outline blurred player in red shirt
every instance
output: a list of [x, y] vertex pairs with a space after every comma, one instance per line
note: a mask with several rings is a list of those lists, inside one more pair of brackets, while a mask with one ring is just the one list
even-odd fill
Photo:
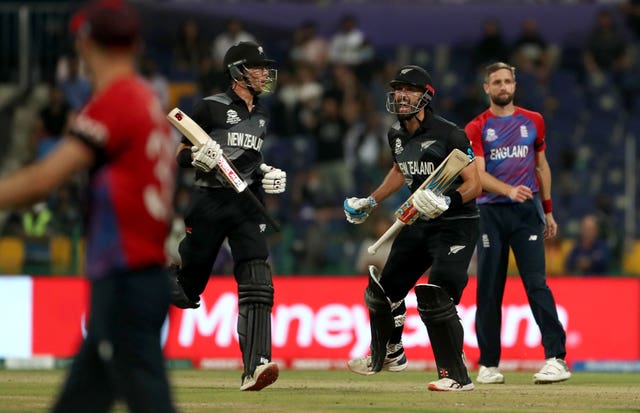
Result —
[[88, 206], [86, 212], [86, 272], [91, 282], [91, 311], [87, 332], [53, 412], [107, 411], [119, 398], [125, 400], [131, 412], [174, 412], [161, 346], [161, 330], [170, 302], [168, 276], [165, 272], [164, 242], [169, 230], [175, 174], [170, 129], [159, 101], [143, 80], [136, 74], [134, 59], [138, 48], [139, 24], [133, 9], [120, 1], [101, 0], [88, 5], [74, 16], [70, 26], [76, 37], [76, 48], [92, 74], [93, 95], [74, 121], [67, 136], [47, 157], [0, 181], [0, 208], [16, 207], [38, 201], [72, 175], [83, 170], [89, 170]]

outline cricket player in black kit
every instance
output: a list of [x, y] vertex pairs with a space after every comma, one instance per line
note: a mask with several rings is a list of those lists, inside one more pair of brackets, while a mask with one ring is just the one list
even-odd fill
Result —
[[208, 283], [212, 267], [223, 242], [227, 237], [234, 260], [234, 275], [238, 285], [238, 331], [244, 366], [241, 390], [260, 390], [276, 381], [279, 371], [277, 364], [271, 361], [271, 326], [270, 319], [274, 293], [271, 270], [267, 262], [268, 252], [265, 230], [267, 226], [264, 217], [243, 193], [236, 193], [216, 171], [217, 162], [222, 153], [230, 160], [256, 196], [262, 199], [262, 191], [272, 194], [284, 193], [287, 173], [263, 163], [261, 151], [269, 119], [268, 114], [260, 103], [258, 95], [271, 91], [275, 85], [277, 71], [270, 67], [274, 60], [267, 59], [261, 46], [252, 42], [241, 42], [228, 50], [222, 62], [232, 84], [226, 92], [204, 98], [195, 107], [191, 116], [211, 137], [208, 143], [199, 148], [193, 148], [184, 136], [177, 150], [178, 165], [185, 168], [196, 167], [196, 186], [185, 214], [186, 235], [179, 247], [181, 266], [173, 277], [173, 304], [181, 308], [199, 308], [200, 295]]
[[[369, 310], [372, 337], [369, 356], [348, 361], [349, 368], [357, 374], [372, 375], [382, 370], [401, 371], [408, 366], [401, 339], [406, 312], [404, 299], [414, 285], [418, 304], [418, 311], [427, 328], [438, 370], [439, 379], [429, 383], [428, 388], [435, 391], [468, 391], [474, 388], [464, 363], [463, 348], [463, 330], [456, 309], [468, 280], [467, 270], [479, 233], [478, 224], [479, 220], [475, 200], [481, 189], [477, 168], [473, 165], [467, 166], [444, 195], [437, 195], [428, 189], [417, 189], [455, 147], [474, 157], [466, 133], [454, 124], [433, 113], [430, 103], [434, 93], [430, 75], [421, 67], [410, 65], [400, 69], [390, 83], [393, 90], [387, 94], [386, 109], [399, 118], [388, 132], [388, 140], [394, 160], [394, 165], [378, 188], [368, 198], [350, 198], [344, 201], [344, 209], [349, 223], [361, 224], [377, 205], [406, 184], [414, 194], [414, 205], [421, 217], [411, 225], [404, 226], [394, 241], [387, 262], [379, 275], [377, 268], [370, 266], [369, 284], [365, 292], [365, 302]], [[429, 269], [429, 284], [415, 285], [421, 277]]]

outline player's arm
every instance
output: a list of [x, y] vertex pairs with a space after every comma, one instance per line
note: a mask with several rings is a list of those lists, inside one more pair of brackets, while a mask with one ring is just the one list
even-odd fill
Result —
[[0, 181], [0, 208], [14, 208], [29, 205], [44, 199], [48, 193], [58, 187], [68, 178], [78, 171], [87, 169], [93, 164], [95, 157], [93, 149], [83, 142], [74, 138], [65, 138], [53, 149], [51, 153], [41, 160], [21, 169]]
[[455, 190], [460, 193], [463, 204], [468, 202], [476, 198], [482, 191], [482, 187], [479, 174], [478, 172], [478, 168], [471, 163], [464, 168], [459, 175], [463, 178], [463, 183]]
[[[205, 144], [199, 147], [194, 147], [193, 143], [185, 136], [183, 135], [176, 149], [176, 159], [179, 166], [183, 168], [189, 168], [196, 167], [205, 172], [209, 172], [216, 168], [217, 160], [222, 153], [221, 149], [217, 142], [211, 139]], [[195, 107], [190, 117], [202, 130], [208, 134], [213, 130], [213, 123], [212, 114], [206, 101], [202, 100]]]
[[545, 225], [544, 234], [545, 238], [551, 238], [556, 236], [558, 227], [552, 214], [551, 193], [551, 171], [544, 150], [535, 152], [535, 171], [539, 185], [539, 194], [541, 198], [545, 215]]
[[352, 197], [345, 200], [343, 206], [346, 218], [349, 223], [360, 224], [365, 221], [376, 206], [381, 202], [400, 189], [405, 183], [404, 177], [398, 165], [395, 162], [385, 177], [382, 183], [374, 190], [370, 196], [363, 198]]
[[486, 167], [485, 158], [480, 156], [476, 156], [476, 163], [483, 191], [494, 193], [505, 196], [516, 202], [523, 202], [528, 199], [532, 199], [533, 195], [531, 189], [524, 185], [512, 186], [494, 177], [486, 171]]
[[380, 203], [399, 190], [405, 183], [405, 179], [397, 163], [394, 162], [392, 167], [387, 174], [384, 179], [382, 183], [372, 192], [371, 196], [375, 199], [377, 203]]

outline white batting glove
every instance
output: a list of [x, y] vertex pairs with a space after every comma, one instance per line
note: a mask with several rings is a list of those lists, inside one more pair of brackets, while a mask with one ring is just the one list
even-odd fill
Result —
[[286, 188], [286, 172], [280, 169], [264, 164], [260, 164], [260, 169], [264, 174], [262, 181], [262, 185], [265, 192], [269, 194], [276, 194], [283, 193]]
[[366, 220], [372, 211], [377, 205], [377, 203], [373, 197], [371, 196], [365, 198], [359, 198], [353, 197], [345, 200], [343, 206], [346, 218], [349, 223], [356, 224], [361, 224]]
[[191, 148], [193, 155], [192, 165], [197, 168], [205, 172], [209, 172], [216, 168], [219, 160], [223, 153], [223, 152], [219, 144], [212, 139], [209, 139], [206, 143], [199, 148], [195, 147], [195, 146]]
[[413, 204], [416, 210], [422, 215], [432, 219], [437, 217], [447, 210], [449, 208], [450, 198], [442, 195], [437, 195], [429, 189], [422, 189], [417, 191], [413, 196]]

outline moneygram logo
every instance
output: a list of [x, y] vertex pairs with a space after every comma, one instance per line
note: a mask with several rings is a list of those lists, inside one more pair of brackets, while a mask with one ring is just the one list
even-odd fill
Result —
[[[367, 309], [363, 303], [345, 303], [331, 302], [315, 307], [302, 302], [275, 304], [272, 314], [272, 344], [274, 348], [323, 349], [344, 350], [349, 357], [358, 357], [368, 353], [370, 341], [370, 332]], [[179, 320], [178, 343], [181, 347], [190, 348], [198, 336], [212, 340], [220, 348], [237, 347], [237, 298], [235, 293], [222, 293], [213, 304], [202, 300], [200, 308], [182, 312]], [[541, 336], [528, 304], [508, 304], [503, 306], [501, 339], [503, 348], [507, 349], [517, 346], [532, 348], [540, 345]], [[403, 337], [404, 346], [408, 349], [429, 347], [427, 332], [416, 310], [417, 304], [415, 296], [412, 292], [406, 299], [407, 313]], [[475, 330], [475, 306], [458, 305], [458, 312], [465, 331], [464, 345], [471, 348], [478, 348]], [[557, 306], [560, 319], [565, 328], [568, 324], [568, 312], [563, 306]]]

